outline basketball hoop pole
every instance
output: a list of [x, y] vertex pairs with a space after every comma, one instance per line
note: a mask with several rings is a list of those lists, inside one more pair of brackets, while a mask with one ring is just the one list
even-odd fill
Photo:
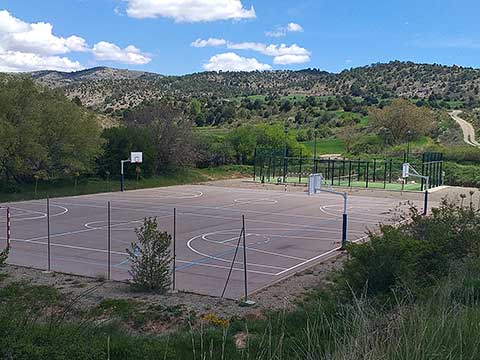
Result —
[[402, 167], [402, 171], [403, 183], [405, 183], [406, 178], [411, 177], [411, 176], [419, 178], [425, 180], [426, 186], [424, 196], [424, 205], [423, 214], [425, 217], [428, 213], [428, 200], [429, 194], [428, 189], [429, 191], [430, 177], [428, 176], [422, 175], [417, 172], [409, 163], [404, 163]]
[[121, 160], [121, 192], [125, 191], [124, 190], [124, 163], [127, 163], [131, 161], [130, 159], [126, 160]]
[[129, 159], [125, 160], [121, 160], [121, 192], [125, 191], [124, 190], [124, 164], [127, 163], [132, 163], [139, 164], [143, 162], [143, 153], [141, 152], [131, 152], [130, 155]]
[[[342, 236], [341, 249], [345, 251], [347, 243], [348, 220], [348, 216], [347, 212], [348, 208], [348, 194], [345, 192], [341, 192], [333, 190], [328, 189], [324, 189], [321, 185], [323, 180], [322, 174], [312, 174], [309, 178], [308, 191], [309, 195], [317, 194], [315, 193], [320, 192], [324, 192], [336, 195], [343, 196], [343, 211], [342, 220], [343, 218], [342, 227]], [[319, 186], [317, 189], [316, 178], [317, 176], [320, 180]]]

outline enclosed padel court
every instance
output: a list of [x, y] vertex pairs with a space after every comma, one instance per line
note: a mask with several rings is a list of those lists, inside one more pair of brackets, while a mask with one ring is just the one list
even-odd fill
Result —
[[404, 154], [403, 159], [397, 158], [373, 159], [333, 158], [292, 157], [283, 155], [282, 150], [255, 149], [253, 180], [257, 182], [284, 184], [307, 184], [309, 175], [313, 173], [321, 173], [325, 183], [332, 186], [347, 187], [356, 187], [395, 190], [424, 191], [427, 185], [424, 180], [402, 178], [402, 167], [404, 163], [408, 163], [421, 175], [429, 178], [428, 188], [433, 188], [443, 185], [444, 174], [443, 169], [443, 154], [430, 152], [422, 154], [421, 156]]

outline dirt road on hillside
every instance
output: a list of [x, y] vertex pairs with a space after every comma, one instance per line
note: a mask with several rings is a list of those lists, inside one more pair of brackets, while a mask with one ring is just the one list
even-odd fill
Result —
[[472, 146], [480, 147], [480, 143], [477, 142], [475, 136], [475, 130], [473, 126], [468, 122], [461, 118], [460, 115], [463, 112], [459, 110], [455, 110], [449, 113], [449, 114], [460, 126], [463, 132], [464, 138], [464, 142]]

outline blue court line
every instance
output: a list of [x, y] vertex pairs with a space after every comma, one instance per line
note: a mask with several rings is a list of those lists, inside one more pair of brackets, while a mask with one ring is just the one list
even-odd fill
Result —
[[[176, 270], [181, 270], [189, 268], [200, 264], [205, 263], [211, 260], [216, 260], [209, 257], [205, 257], [198, 260], [176, 267]], [[235, 249], [234, 249], [215, 254], [211, 256], [215, 257], [219, 257], [227, 255], [235, 252]], [[128, 258], [113, 266], [114, 267], [119, 267], [129, 262]]]
[[128, 258], [119, 263], [112, 266], [113, 267], [119, 267], [124, 264], [130, 261], [129, 260]]
[[196, 261], [177, 267], [176, 266], [176, 270], [181, 270], [185, 269], [208, 262], [216, 259], [211, 258], [213, 257], [219, 257], [224, 256], [229, 254], [233, 254], [235, 252], [235, 249], [230, 250], [226, 251], [212, 255], [212, 257], [205, 257]]
[[[179, 266], [174, 269], [178, 270], [182, 270], [190, 268], [194, 266], [209, 262], [223, 256], [235, 253], [235, 249], [230, 250], [204, 257], [198, 260]], [[112, 266], [114, 267], [119, 267], [128, 262], [130, 262], [128, 258], [115, 265]], [[252, 246], [247, 246], [247, 250], [250, 248], [254, 249], [254, 247]]]

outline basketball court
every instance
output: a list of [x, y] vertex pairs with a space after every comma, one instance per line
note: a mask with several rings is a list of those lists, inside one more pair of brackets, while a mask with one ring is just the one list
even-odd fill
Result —
[[[108, 251], [107, 202], [111, 201], [111, 278], [117, 280], [129, 280], [129, 262], [125, 251], [136, 239], [134, 229], [140, 226], [144, 217], [157, 217], [160, 229], [173, 233], [173, 213], [176, 208], [176, 281], [177, 289], [215, 296], [221, 295], [235, 252], [242, 227], [242, 215], [245, 215], [248, 292], [252, 293], [325, 259], [337, 251], [341, 242], [343, 199], [333, 194], [318, 194], [310, 197], [306, 193], [226, 188], [204, 185], [189, 185], [52, 199], [50, 200], [51, 270], [87, 276], [106, 276]], [[45, 199], [0, 205], [11, 207], [11, 247], [9, 263], [42, 269], [47, 269], [47, 212]], [[399, 200], [349, 196], [348, 201], [348, 241], [358, 241], [365, 238], [367, 230], [375, 230], [380, 222], [389, 223], [393, 220], [392, 210], [399, 206]], [[239, 249], [225, 297], [238, 299], [244, 294], [243, 248]], [[5, 211], [0, 208], [0, 227], [6, 228]], [[6, 238], [2, 229], [2, 238], [5, 243]]]

